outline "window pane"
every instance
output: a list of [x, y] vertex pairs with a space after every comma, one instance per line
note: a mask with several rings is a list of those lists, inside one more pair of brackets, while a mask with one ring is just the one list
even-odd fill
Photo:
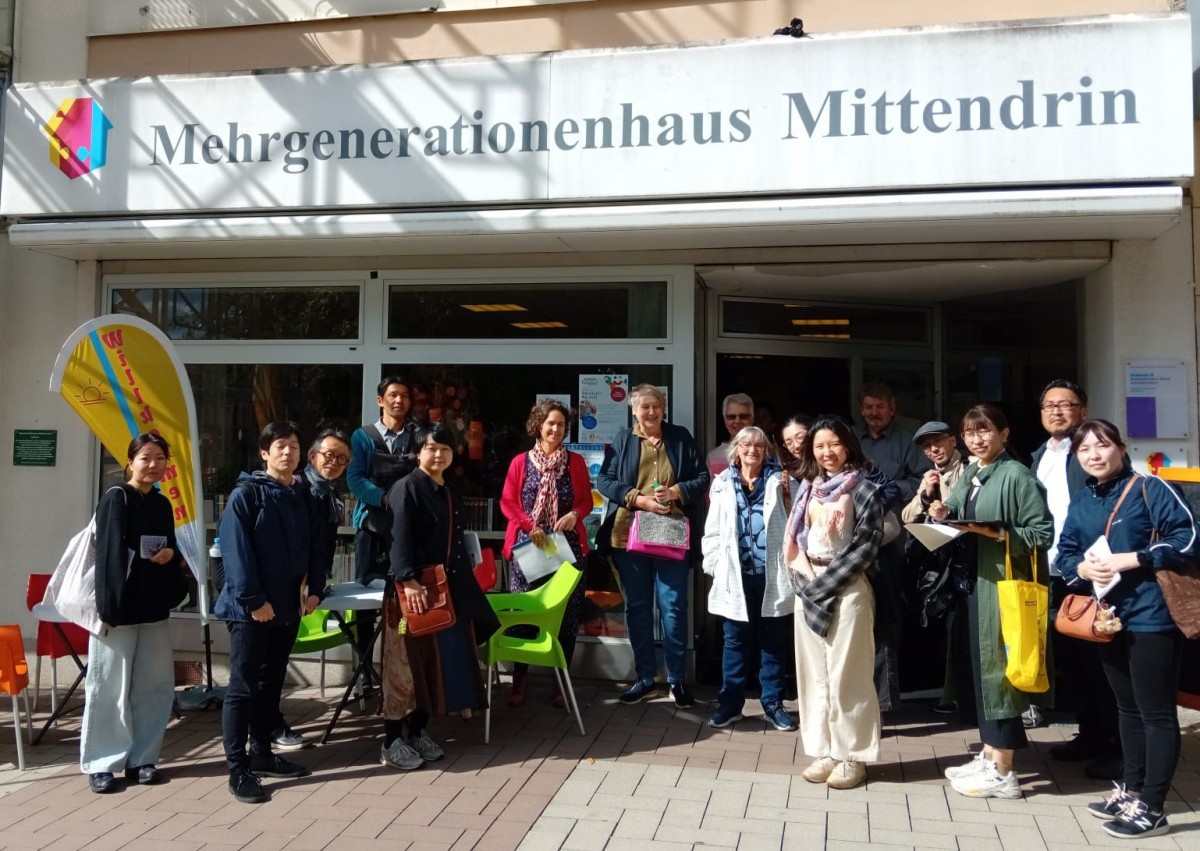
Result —
[[667, 285], [664, 281], [590, 283], [574, 281], [562, 284], [390, 285], [388, 301], [388, 337], [394, 339], [458, 338], [463, 339], [664, 339], [667, 334]]
[[153, 288], [122, 288], [113, 290], [111, 308], [114, 313], [136, 315], [159, 327], [171, 340], [359, 340], [359, 288], [355, 286], [290, 286], [284, 287]]
[[783, 302], [746, 300], [727, 298], [721, 302], [721, 334], [785, 337], [805, 341], [887, 342], [929, 344], [929, 312], [920, 308], [869, 307], [808, 302]]

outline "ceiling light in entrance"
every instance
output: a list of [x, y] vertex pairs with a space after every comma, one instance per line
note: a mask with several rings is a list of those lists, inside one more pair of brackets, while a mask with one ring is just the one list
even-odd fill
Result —
[[808, 339], [842, 339], [847, 340], [851, 339], [851, 334], [847, 333], [805, 333], [803, 334], [798, 334], [797, 337]]
[[566, 328], [567, 326], [565, 323], [557, 321], [542, 321], [538, 322], [516, 322], [510, 324], [517, 329], [543, 329]]
[[791, 324], [795, 326], [849, 326], [851, 321], [847, 318], [841, 319], [792, 319]]
[[478, 313], [491, 312], [522, 312], [527, 309], [517, 304], [462, 304], [460, 306], [469, 311]]

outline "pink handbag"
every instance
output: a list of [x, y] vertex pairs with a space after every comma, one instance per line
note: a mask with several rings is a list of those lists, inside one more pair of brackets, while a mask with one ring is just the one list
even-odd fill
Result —
[[690, 540], [690, 525], [687, 518], [679, 515], [662, 515], [651, 512], [636, 510], [628, 535], [627, 551], [653, 557], [674, 560], [681, 560], [687, 557]]

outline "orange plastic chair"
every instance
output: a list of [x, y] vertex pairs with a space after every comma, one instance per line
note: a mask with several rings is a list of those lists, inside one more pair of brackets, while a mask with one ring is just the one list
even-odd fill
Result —
[[[57, 711], [57, 674], [55, 660], [71, 655], [71, 649], [78, 657], [87, 656], [90, 635], [83, 628], [71, 623], [59, 624], [67, 638], [66, 643], [53, 624], [39, 621], [36, 639], [34, 683], [34, 709], [40, 707], [40, 672], [42, 657], [48, 657], [51, 661], [51, 713]], [[29, 610], [42, 601], [52, 574], [32, 573], [28, 577], [26, 603]]]
[[25, 767], [24, 751], [21, 730], [21, 724], [17, 696], [22, 695], [24, 699], [26, 723], [28, 728], [28, 735], [32, 744], [32, 721], [28, 697], [29, 673], [20, 630], [17, 625], [0, 625], [0, 690], [12, 696], [14, 727], [18, 760], [18, 768], [23, 771]]

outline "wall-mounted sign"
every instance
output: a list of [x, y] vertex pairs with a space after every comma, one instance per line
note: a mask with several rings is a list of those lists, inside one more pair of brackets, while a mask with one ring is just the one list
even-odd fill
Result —
[[1188, 437], [1189, 421], [1187, 366], [1183, 361], [1134, 360], [1126, 362], [1125, 401], [1128, 438], [1176, 439]]
[[57, 430], [15, 429], [14, 433], [13, 452], [13, 466], [37, 466], [52, 467], [56, 465], [57, 440]]

